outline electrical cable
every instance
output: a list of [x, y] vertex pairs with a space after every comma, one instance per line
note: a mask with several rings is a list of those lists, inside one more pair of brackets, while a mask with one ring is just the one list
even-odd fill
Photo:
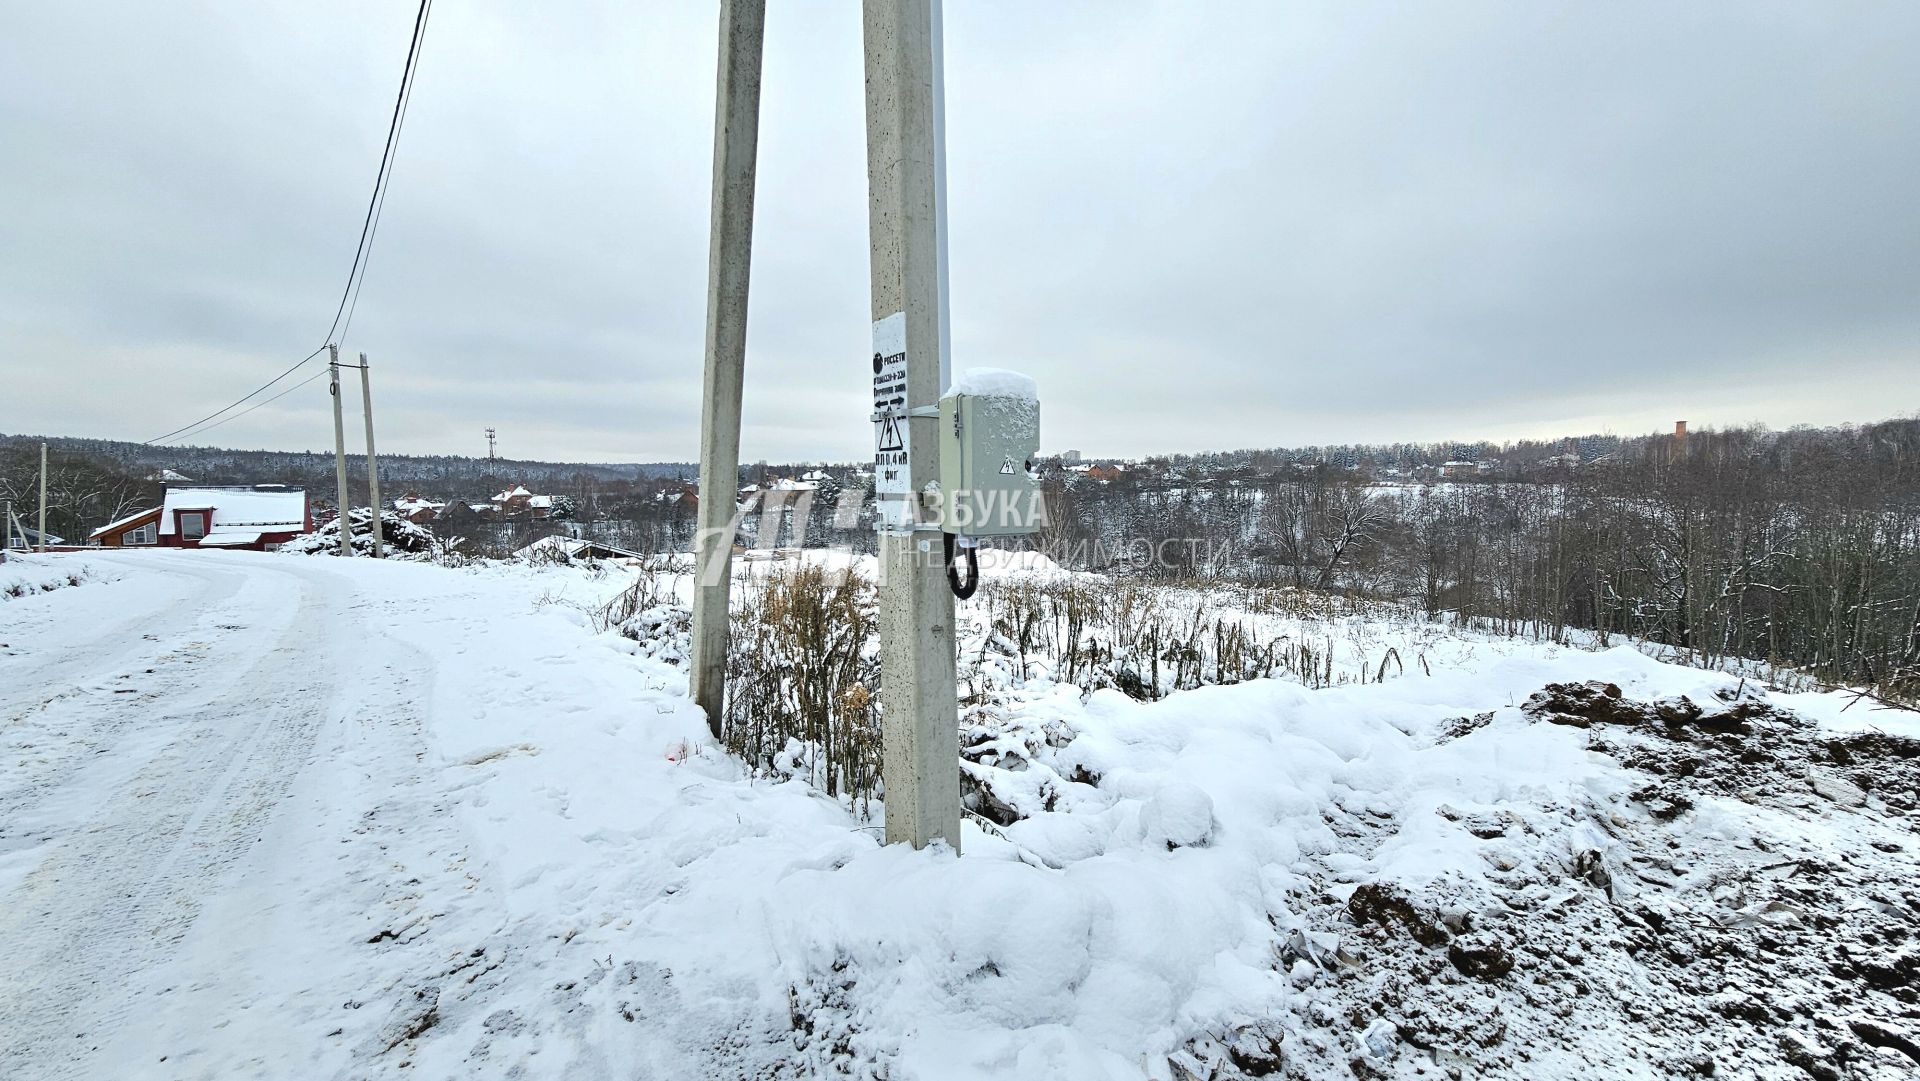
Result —
[[325, 351], [326, 345], [322, 346], [250, 393], [198, 421], [145, 441], [145, 445], [157, 444], [189, 432], [210, 420], [230, 410], [274, 385]]
[[323, 368], [311, 374], [306, 378], [295, 384], [284, 389], [271, 397], [258, 402], [239, 412], [223, 418], [191, 434], [198, 435], [246, 415], [257, 409], [270, 404], [307, 385], [324, 375], [328, 374], [328, 369]]
[[379, 210], [382, 206], [406, 106], [409, 100], [421, 44], [431, 0], [420, 0], [409, 48], [380, 165], [349, 275], [324, 342], [319, 348], [266, 383], [198, 421], [144, 442], [150, 445], [208, 431], [267, 402], [262, 402], [213, 424], [207, 423], [262, 393], [326, 351], [327, 344], [336, 342], [335, 332], [342, 329], [342, 318], [347, 314], [350, 298], [357, 302], [358, 284], [363, 277]]
[[338, 334], [333, 340], [337, 344], [344, 345], [370, 264], [372, 248], [377, 235], [397, 158], [399, 134], [403, 131], [410, 105], [412, 91], [418, 72], [420, 47], [423, 42], [426, 25], [430, 21], [432, 0], [423, 0], [417, 22], [415, 37], [402, 89], [397, 121], [390, 135], [388, 156], [383, 165], [384, 180], [377, 180], [376, 199], [372, 212], [371, 226], [366, 235], [364, 259], [360, 263], [358, 280], [352, 283], [352, 296]]
[[980, 573], [976, 546], [970, 544], [965, 548], [968, 576], [963, 584], [955, 563], [956, 536], [952, 533], [942, 532], [947, 576], [951, 591], [957, 599], [966, 600], [974, 596], [980, 581]]
[[420, 0], [400, 87], [398, 91], [374, 190], [371, 196], [348, 280], [326, 337], [329, 343], [336, 343], [335, 333], [338, 329], [361, 271], [376, 213], [383, 192], [396, 145], [405, 105], [411, 86], [427, 12], [430, 0]]

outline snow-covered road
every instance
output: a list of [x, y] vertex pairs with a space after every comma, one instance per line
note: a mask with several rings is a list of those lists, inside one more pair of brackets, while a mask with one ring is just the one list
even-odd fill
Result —
[[267, 882], [336, 877], [332, 852], [302, 847], [328, 801], [299, 794], [358, 775], [401, 781], [420, 761], [419, 724], [406, 718], [404, 687], [421, 672], [416, 658], [377, 632], [364, 599], [320, 564], [283, 560], [239, 566], [195, 554], [143, 553], [94, 559], [104, 569], [138, 561], [137, 581], [21, 601], [8, 610], [0, 716], [7, 758], [0, 782], [0, 955], [8, 958], [0, 999], [8, 1033], [0, 1075], [23, 1078], [105, 1077], [102, 1055], [151, 1027], [170, 989], [151, 986], [160, 974], [195, 968], [227, 1002], [244, 1007], [251, 996], [245, 958], [275, 944], [285, 914]]
[[[3, 601], [0, 638], [0, 1077], [12, 1081], [149, 1078], [469, 1076], [519, 1072], [572, 1078], [695, 1073], [723, 1049], [741, 1016], [785, 1017], [752, 992], [730, 1007], [687, 1010], [661, 967], [626, 965], [619, 999], [577, 1009], [614, 963], [590, 942], [624, 928], [717, 838], [658, 826], [692, 804], [757, 796], [746, 815], [713, 808], [744, 835], [816, 830], [839, 846], [850, 842], [844, 813], [794, 784], [774, 793], [747, 784], [730, 761], [685, 753], [705, 736], [677, 671], [632, 656], [632, 642], [590, 632], [585, 614], [626, 582], [564, 569], [457, 572], [423, 565], [207, 552], [143, 551], [14, 559], [0, 571], [61, 587]], [[593, 1038], [591, 1027], [624, 1016], [621, 1038]]]

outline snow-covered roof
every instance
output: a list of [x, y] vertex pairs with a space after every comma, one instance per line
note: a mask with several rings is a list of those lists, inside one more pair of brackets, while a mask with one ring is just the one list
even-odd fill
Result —
[[262, 536], [262, 531], [223, 531], [217, 530], [200, 541], [201, 547], [243, 546], [258, 542]]
[[823, 471], [817, 470], [812, 470], [802, 474], [800, 479], [804, 481], [817, 482], [825, 481], [830, 479], [829, 475]]
[[530, 498], [529, 506], [535, 508], [549, 508], [553, 505], [553, 500], [551, 496], [541, 495], [535, 495]]
[[213, 510], [209, 537], [225, 534], [252, 532], [256, 540], [261, 532], [299, 531], [305, 528], [307, 504], [305, 490], [276, 487], [264, 489], [251, 487], [180, 487], [168, 489], [162, 506], [159, 534], [167, 537], [175, 533], [175, 510]]
[[31, 545], [37, 545], [44, 539], [45, 543], [52, 545], [57, 545], [65, 543], [63, 538], [49, 533], [43, 535], [35, 528], [23, 524], [15, 526], [12, 530], [13, 540], [6, 543], [23, 543]]
[[514, 552], [513, 557], [523, 559], [537, 556], [562, 553], [571, 554], [572, 548], [576, 542], [570, 537], [556, 535], [540, 538]]
[[533, 493], [523, 485], [517, 485], [513, 488], [495, 495], [492, 501], [503, 502], [513, 498], [524, 497], [531, 497]]
[[601, 542], [559, 535], [541, 538], [513, 553], [516, 558], [528, 559], [538, 557], [552, 558], [558, 556], [577, 558], [592, 550], [610, 554], [613, 558], [644, 558], [638, 553]]
[[117, 531], [149, 516], [158, 514], [162, 508], [156, 507], [140, 511], [117, 520], [92, 531], [89, 535], [89, 540], [97, 539], [106, 534]]

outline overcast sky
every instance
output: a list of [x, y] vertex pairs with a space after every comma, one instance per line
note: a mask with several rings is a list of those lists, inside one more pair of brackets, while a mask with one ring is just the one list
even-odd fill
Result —
[[[946, 0], [954, 363], [1022, 369], [1040, 380], [1046, 449], [1117, 455], [1316, 443], [1532, 436], [1760, 421], [1779, 427], [1912, 415], [1920, 394], [1920, 3], [1253, 4]], [[8, 3], [0, 48], [0, 430], [148, 440], [248, 391], [322, 343], [356, 242], [414, 16], [411, 1]], [[383, 450], [481, 454], [487, 425], [516, 458], [685, 461], [697, 451], [717, 3], [439, 0], [377, 245], [345, 350], [372, 354]], [[869, 312], [859, 4], [851, 0], [770, 0], [743, 448], [744, 458], [852, 460], [868, 453]], [[282, 450], [331, 446], [324, 379], [195, 441]]]

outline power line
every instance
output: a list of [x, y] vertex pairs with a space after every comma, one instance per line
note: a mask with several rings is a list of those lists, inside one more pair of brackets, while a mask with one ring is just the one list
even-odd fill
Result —
[[409, 100], [431, 0], [420, 0], [412, 35], [382, 157], [347, 282], [323, 344], [313, 352], [264, 384], [198, 421], [144, 442], [149, 445], [208, 430], [266, 403], [262, 402], [213, 424], [207, 423], [262, 393], [316, 357], [334, 341], [335, 330], [342, 330], [342, 317], [347, 314], [350, 296], [357, 303], [358, 288], [370, 250], [372, 237], [377, 227], [378, 212], [383, 203], [406, 107]]
[[191, 434], [196, 436], [219, 427], [224, 424], [244, 416], [259, 408], [268, 405], [309, 384], [329, 372], [325, 367], [314, 372], [304, 379], [269, 398], [262, 400], [247, 408], [213, 423]]
[[187, 433], [267, 389], [319, 355], [326, 349], [324, 345], [258, 388], [234, 402], [195, 422], [144, 442], [149, 445], [167, 441], [183, 433]]
[[[328, 342], [337, 344], [346, 335], [341, 322], [343, 313], [347, 311], [350, 294], [357, 307], [358, 283], [364, 278], [365, 262], [370, 258], [371, 242], [376, 231], [379, 213], [383, 206], [399, 135], [410, 98], [419, 52], [432, 0], [421, 0], [407, 57], [373, 194], [370, 200], [353, 266], [327, 337]], [[336, 328], [340, 330], [339, 338], [334, 337]]]

